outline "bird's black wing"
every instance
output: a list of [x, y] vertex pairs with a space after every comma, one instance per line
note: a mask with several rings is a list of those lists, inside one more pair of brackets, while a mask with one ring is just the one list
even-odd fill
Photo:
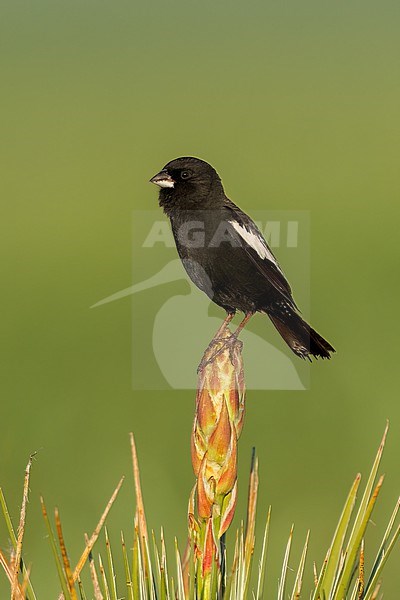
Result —
[[240, 237], [241, 244], [251, 261], [262, 275], [279, 291], [292, 308], [298, 310], [292, 295], [291, 288], [272, 251], [265, 240], [261, 232], [249, 216], [228, 200], [224, 207], [227, 211], [228, 219], [228, 223], [232, 228], [232, 234]]

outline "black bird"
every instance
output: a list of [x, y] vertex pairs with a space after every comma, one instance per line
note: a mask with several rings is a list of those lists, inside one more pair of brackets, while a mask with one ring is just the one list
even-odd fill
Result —
[[270, 248], [252, 219], [227, 198], [220, 178], [214, 168], [205, 161], [192, 157], [181, 157], [170, 162], [149, 181], [160, 187], [159, 203], [170, 220], [178, 253], [191, 280], [218, 305], [225, 309], [227, 315], [224, 326], [232, 319], [236, 311], [244, 311], [245, 317], [235, 333], [236, 335], [255, 312], [266, 313], [284, 340], [294, 353], [302, 358], [318, 357], [329, 358], [334, 348], [301, 317], [292, 295], [291, 288]]

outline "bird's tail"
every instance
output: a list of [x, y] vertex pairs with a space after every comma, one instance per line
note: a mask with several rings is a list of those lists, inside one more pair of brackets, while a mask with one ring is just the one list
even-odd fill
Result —
[[319, 334], [292, 308], [285, 304], [285, 307], [277, 307], [268, 312], [269, 317], [284, 340], [294, 353], [302, 358], [311, 360], [311, 356], [325, 358], [329, 359], [331, 354], [335, 352], [335, 348]]

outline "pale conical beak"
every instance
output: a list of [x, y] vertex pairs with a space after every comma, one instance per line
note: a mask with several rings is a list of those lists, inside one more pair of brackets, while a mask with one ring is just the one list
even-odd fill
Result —
[[175, 183], [173, 179], [166, 170], [162, 170], [153, 177], [150, 180], [150, 182], [155, 184], [162, 188], [173, 188]]

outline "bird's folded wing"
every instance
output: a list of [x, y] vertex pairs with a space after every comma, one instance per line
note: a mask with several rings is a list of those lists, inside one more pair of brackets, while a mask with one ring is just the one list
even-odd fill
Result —
[[256, 267], [266, 278], [282, 295], [289, 303], [293, 308], [298, 309], [292, 296], [291, 288], [278, 263], [276, 258], [259, 230], [253, 221], [242, 211], [238, 207], [227, 205], [228, 223], [232, 228], [233, 235], [239, 235], [242, 246], [252, 262]]

